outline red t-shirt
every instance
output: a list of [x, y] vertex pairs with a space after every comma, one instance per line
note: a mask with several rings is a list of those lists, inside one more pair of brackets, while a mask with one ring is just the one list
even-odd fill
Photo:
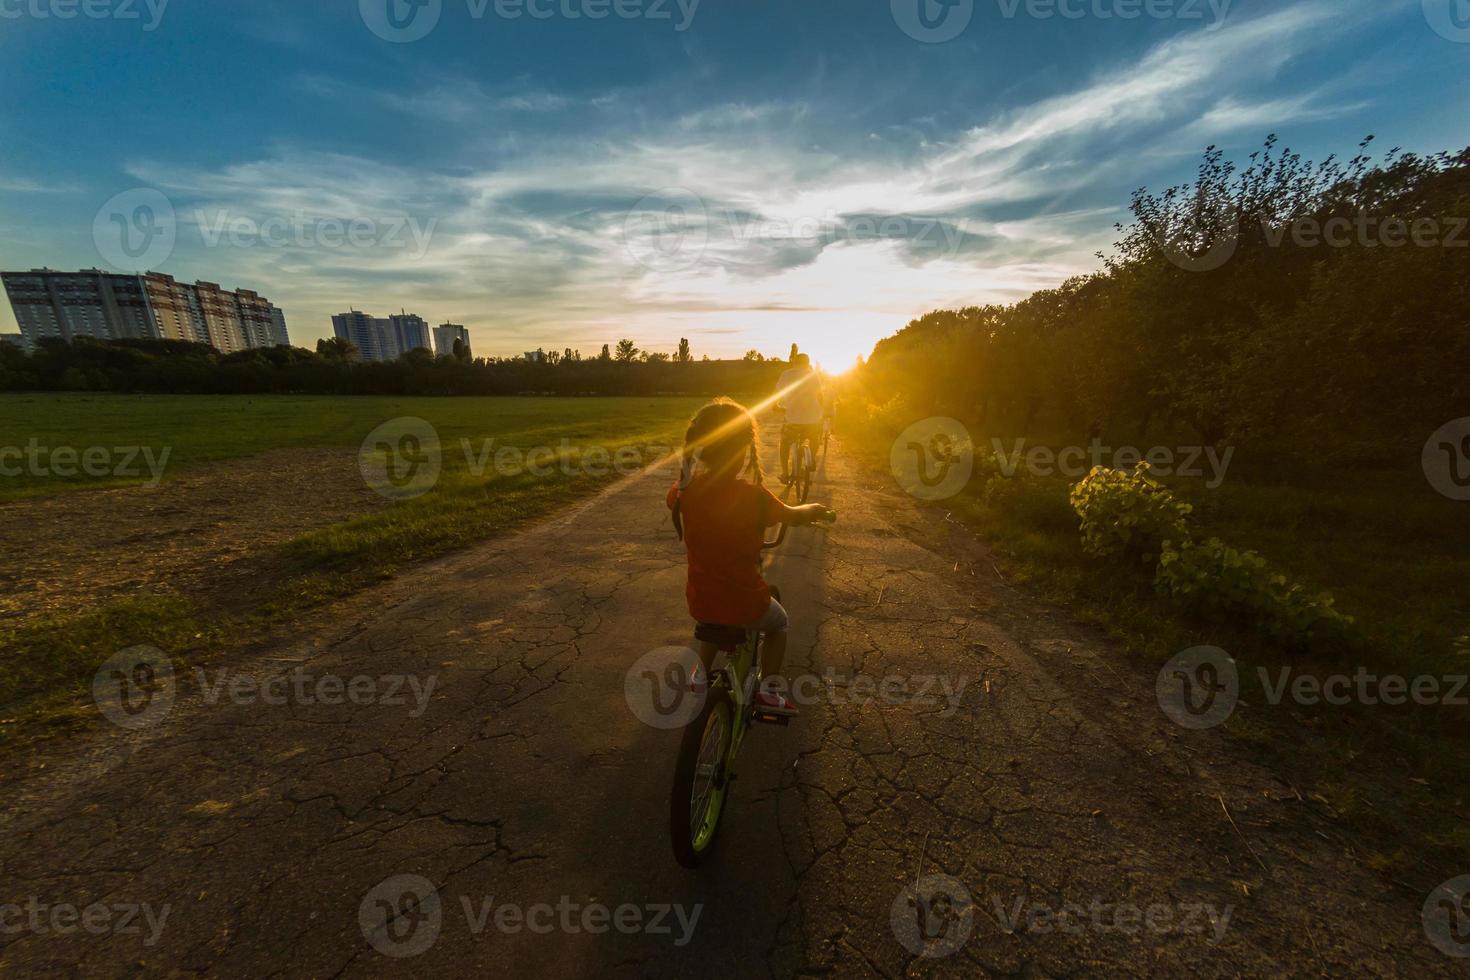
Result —
[[[695, 476], [680, 497], [680, 510], [688, 556], [688, 581], [686, 593], [690, 615], [700, 622], [739, 626], [754, 623], [765, 614], [771, 598], [769, 588], [759, 573], [759, 560], [766, 528], [778, 524], [782, 505], [770, 492], [744, 480], [728, 476], [714, 479], [703, 473]], [[667, 494], [666, 503], [672, 510], [678, 490], [677, 483]]]

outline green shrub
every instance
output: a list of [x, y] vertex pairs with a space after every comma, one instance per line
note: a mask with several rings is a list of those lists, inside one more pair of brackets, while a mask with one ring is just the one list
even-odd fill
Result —
[[1180, 547], [1188, 546], [1190, 535], [1186, 520], [1193, 507], [1177, 500], [1169, 490], [1149, 475], [1149, 464], [1141, 461], [1131, 473], [1099, 466], [1073, 488], [1070, 497], [1071, 506], [1080, 518], [1084, 549], [1095, 557], [1130, 555], [1151, 564], [1168, 542]]
[[1211, 619], [1244, 618], [1270, 638], [1292, 645], [1339, 641], [1347, 636], [1353, 621], [1336, 610], [1332, 595], [1312, 592], [1271, 571], [1265, 559], [1253, 552], [1231, 548], [1215, 537], [1201, 544], [1179, 546], [1167, 545], [1161, 554], [1155, 582], [1156, 590], [1195, 613]]
[[1470, 657], [1470, 631], [1465, 634], [1457, 638], [1455, 642], [1455, 650], [1458, 655], [1465, 657]]

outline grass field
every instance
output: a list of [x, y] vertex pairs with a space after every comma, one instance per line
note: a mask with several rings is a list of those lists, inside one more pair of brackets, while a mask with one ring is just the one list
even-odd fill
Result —
[[[41, 394], [0, 393], [0, 448], [25, 448], [32, 440], [45, 450], [68, 446], [80, 455], [90, 448], [148, 447], [156, 458], [168, 452], [165, 478], [193, 465], [237, 458], [272, 449], [303, 447], [357, 447], [374, 427], [396, 417], [417, 416], [431, 422], [454, 457], [459, 440], [494, 438], [511, 445], [555, 444], [563, 437], [596, 445], [665, 434], [665, 423], [687, 417], [703, 400], [683, 398], [431, 398], [284, 396]], [[68, 476], [36, 471], [15, 457], [0, 462], [22, 472], [0, 475], [0, 501], [62, 491], [147, 482], [148, 476], [141, 454], [132, 466], [143, 471], [138, 477], [95, 477], [80, 473]]]
[[[1470, 662], [1455, 640], [1470, 632], [1470, 606], [1464, 584], [1470, 577], [1470, 523], [1464, 520], [1465, 504], [1447, 499], [1428, 486], [1415, 458], [1396, 468], [1273, 467], [1268, 461], [1237, 460], [1215, 489], [1199, 478], [1163, 480], [1193, 508], [1197, 535], [1258, 552], [1291, 581], [1336, 596], [1338, 608], [1355, 618], [1358, 640], [1352, 648], [1308, 653], [1275, 645], [1240, 622], [1205, 621], [1184, 613], [1156, 593], [1151, 570], [1087, 556], [1068, 495], [1074, 480], [1060, 474], [980, 481], [938, 506], [990, 543], [1006, 576], [1108, 632], [1147, 668], [1197, 644], [1222, 647], [1240, 663], [1243, 708], [1229, 718], [1226, 731], [1256, 747], [1306, 792], [1314, 792], [1338, 814], [1392, 842], [1375, 859], [1392, 866], [1434, 846], [1458, 856], [1470, 856], [1470, 833], [1463, 820], [1470, 807], [1470, 712], [1457, 705], [1270, 704], [1258, 673], [1289, 667], [1295, 676], [1353, 675], [1360, 665], [1380, 676], [1455, 678], [1470, 672]], [[903, 424], [875, 415], [864, 428], [844, 430], [845, 446], [858, 447], [875, 467], [887, 468], [891, 441]], [[1152, 439], [1112, 438], [1112, 445], [1170, 445], [1156, 434]], [[1062, 447], [1067, 441], [1042, 435], [1027, 444]], [[990, 448], [993, 442], [974, 425], [977, 447]]]
[[[416, 448], [441, 454], [442, 468], [432, 487], [419, 495], [368, 508], [353, 516], [262, 547], [261, 560], [273, 574], [251, 582], [249, 595], [230, 595], [227, 609], [214, 596], [164, 588], [141, 590], [97, 606], [39, 618], [22, 616], [0, 628], [0, 742], [38, 720], [65, 725], [97, 666], [121, 648], [151, 643], [183, 662], [206, 650], [213, 656], [250, 641], [291, 618], [424, 560], [503, 534], [662, 458], [681, 438], [688, 419], [703, 398], [368, 398], [188, 396], [0, 395], [0, 447], [86, 448], [153, 447], [155, 459], [169, 450], [165, 481], [208, 463], [227, 463], [205, 492], [229, 495], [231, 467], [256, 466], [255, 454], [282, 448], [319, 449], [347, 459], [348, 481], [362, 480], [349, 460], [368, 434], [389, 420], [412, 416], [429, 422], [439, 437]], [[147, 481], [132, 477], [68, 477], [38, 469], [0, 479], [0, 500], [23, 516], [34, 501], [86, 490]], [[126, 526], [128, 501], [118, 500], [119, 538], [138, 530]], [[313, 508], [312, 499], [281, 499], [279, 508]]]

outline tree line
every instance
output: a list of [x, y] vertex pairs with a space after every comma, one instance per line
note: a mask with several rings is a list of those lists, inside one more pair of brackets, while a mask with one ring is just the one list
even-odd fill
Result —
[[1192, 431], [1207, 444], [1231, 443], [1292, 457], [1373, 459], [1418, 452], [1428, 434], [1470, 409], [1470, 150], [1425, 156], [1394, 150], [1375, 163], [1366, 139], [1351, 160], [1313, 163], [1279, 146], [1273, 135], [1242, 169], [1208, 148], [1195, 180], [1160, 192], [1136, 191], [1113, 255], [1099, 254], [1101, 269], [1015, 303], [931, 312], [877, 345], [859, 379], [878, 403], [896, 395], [916, 411], [962, 415], [996, 434], [1069, 433], [1076, 438], [1144, 435], [1157, 423]]
[[30, 355], [10, 344], [0, 343], [0, 391], [87, 391], [132, 393], [398, 395], [648, 395], [653, 394], [708, 395], [772, 390], [784, 363], [779, 361], [693, 359], [686, 338], [674, 354], [645, 356], [629, 339], [585, 360], [578, 351], [540, 352], [534, 358], [469, 358], [461, 348], [453, 354], [436, 357], [425, 349], [414, 350], [391, 362], [362, 362], [353, 344], [337, 337], [319, 341], [316, 350], [285, 346], [223, 354], [207, 345], [175, 340], [79, 338], [71, 342], [53, 339], [42, 340]]

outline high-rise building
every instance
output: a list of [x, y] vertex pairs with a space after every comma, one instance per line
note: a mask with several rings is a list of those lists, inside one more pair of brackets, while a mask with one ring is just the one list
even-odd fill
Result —
[[421, 348], [432, 350], [432, 340], [427, 322], [420, 316], [404, 313], [384, 318], [376, 318], [356, 310], [332, 317], [334, 336], [354, 343], [364, 361], [392, 361], [412, 350]]
[[241, 289], [236, 292], [242, 332], [248, 348], [272, 347], [288, 343], [285, 332], [284, 317], [279, 309], [253, 291]]
[[144, 277], [145, 285], [155, 321], [159, 329], [159, 334], [163, 339], [180, 340], [201, 343], [208, 343], [198, 292], [196, 288], [178, 282], [170, 275], [150, 273]]
[[70, 341], [80, 336], [101, 339], [144, 338], [182, 340], [209, 344], [226, 353], [257, 347], [269, 347], [289, 343], [283, 312], [251, 290], [232, 292], [205, 281], [190, 286], [164, 274], [124, 275], [93, 269], [74, 273], [42, 269], [0, 273], [21, 331], [30, 346], [44, 337]]
[[113, 274], [94, 269], [73, 273], [63, 273], [42, 269], [29, 272], [0, 273], [20, 330], [31, 344], [46, 337], [71, 341], [79, 336], [101, 339], [157, 337], [141, 277]]
[[464, 357], [471, 357], [471, 350], [469, 332], [465, 326], [457, 324], [446, 323], [434, 328], [435, 351], [440, 357], [454, 354], [454, 344], [456, 340], [461, 341]]
[[391, 315], [388, 320], [400, 355], [416, 349], [433, 350], [431, 334], [428, 324], [421, 316], [405, 313]]

